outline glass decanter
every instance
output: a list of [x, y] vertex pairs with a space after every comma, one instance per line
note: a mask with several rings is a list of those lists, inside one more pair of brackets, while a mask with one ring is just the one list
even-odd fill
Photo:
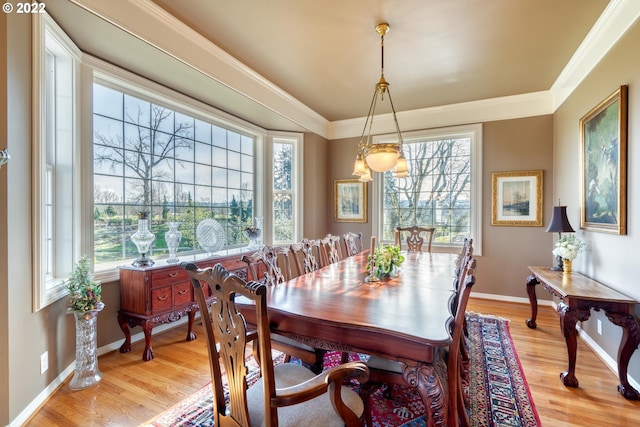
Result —
[[131, 236], [131, 240], [137, 248], [140, 255], [139, 257], [135, 259], [132, 265], [136, 267], [142, 267], [154, 265], [154, 261], [147, 256], [148, 253], [152, 244], [155, 240], [155, 236], [149, 229], [148, 212], [140, 212], [138, 215], [138, 230]]

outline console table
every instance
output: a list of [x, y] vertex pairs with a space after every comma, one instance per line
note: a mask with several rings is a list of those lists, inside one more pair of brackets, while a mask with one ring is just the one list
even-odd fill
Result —
[[617, 390], [626, 398], [632, 400], [639, 400], [639, 393], [628, 383], [627, 372], [629, 361], [633, 353], [640, 343], [640, 325], [633, 313], [633, 307], [636, 301], [596, 281], [578, 273], [565, 273], [561, 271], [553, 271], [547, 267], [536, 267], [528, 266], [531, 273], [527, 278], [526, 285], [532, 311], [531, 319], [527, 320], [527, 327], [536, 329], [537, 303], [535, 286], [541, 284], [544, 289], [561, 300], [557, 307], [560, 318], [561, 331], [565, 338], [568, 354], [568, 370], [559, 374], [565, 386], [578, 387], [578, 380], [575, 375], [577, 342], [577, 336], [576, 325], [578, 321], [586, 321], [590, 316], [590, 310], [603, 310], [610, 321], [623, 328], [623, 333], [617, 356], [618, 372], [620, 383]]
[[[168, 264], [161, 259], [154, 266], [143, 268], [124, 266], [119, 266], [120, 308], [118, 315], [118, 323], [125, 336], [125, 341], [118, 351], [122, 353], [131, 351], [131, 338], [130, 327], [141, 326], [145, 337], [145, 346], [142, 356], [143, 361], [148, 361], [154, 358], [151, 342], [152, 331], [155, 324], [169, 323], [181, 319], [184, 315], [188, 315], [188, 328], [186, 340], [190, 341], [196, 339], [193, 329], [193, 325], [198, 306], [195, 300], [187, 272], [177, 264]], [[244, 250], [217, 257], [201, 259], [196, 259], [192, 257], [185, 257], [184, 261], [193, 262], [200, 268], [210, 267], [218, 263], [222, 264], [227, 270], [247, 280], [247, 265], [241, 260]]]

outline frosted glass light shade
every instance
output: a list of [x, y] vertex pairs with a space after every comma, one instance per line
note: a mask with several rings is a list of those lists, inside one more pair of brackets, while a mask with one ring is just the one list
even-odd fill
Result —
[[385, 172], [393, 169], [396, 165], [399, 156], [398, 149], [398, 144], [384, 143], [386, 144], [374, 144], [368, 147], [366, 154], [366, 162], [373, 171], [380, 172]]
[[352, 175], [357, 176], [361, 176], [365, 174], [366, 172], [366, 167], [363, 156], [361, 152], [359, 152], [357, 156], [356, 160], [354, 164], [354, 170], [352, 174]]
[[409, 175], [408, 170], [407, 161], [403, 153], [400, 153], [400, 155], [397, 161], [394, 173], [394, 177], [399, 178], [407, 177]]
[[365, 167], [365, 173], [362, 175], [360, 177], [358, 181], [363, 182], [371, 182], [372, 180], [372, 178], [370, 170], [368, 167]]

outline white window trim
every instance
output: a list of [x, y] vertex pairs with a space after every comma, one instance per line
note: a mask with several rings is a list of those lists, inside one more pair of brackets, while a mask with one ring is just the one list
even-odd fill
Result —
[[[48, 31], [68, 56], [73, 59], [72, 71], [73, 87], [73, 107], [72, 146], [77, 148], [77, 140], [79, 133], [78, 105], [79, 100], [78, 79], [82, 53], [72, 41], [46, 12], [32, 15], [32, 88], [32, 130], [33, 136], [32, 151], [32, 229], [33, 255], [32, 264], [33, 312], [38, 311], [64, 296], [67, 292], [62, 283], [66, 277], [47, 277], [43, 264], [46, 250], [42, 234], [45, 229], [46, 214], [43, 201], [46, 190], [46, 128], [46, 95], [42, 82], [45, 74], [46, 36]], [[72, 245], [73, 259], [77, 259], [78, 254], [80, 229], [79, 221], [74, 221]], [[73, 217], [79, 219], [79, 207], [78, 188], [73, 188], [74, 196]], [[74, 187], [79, 182], [80, 172], [78, 167], [74, 167], [73, 172]], [[73, 165], [79, 165], [79, 151], [74, 148], [73, 157]]]
[[265, 153], [267, 161], [264, 163], [267, 165], [273, 165], [273, 144], [274, 140], [281, 139], [291, 141], [293, 145], [292, 184], [292, 191], [295, 196], [296, 201], [293, 206], [294, 210], [293, 214], [294, 224], [293, 242], [273, 242], [273, 226], [271, 219], [273, 216], [273, 167], [265, 167], [264, 174], [264, 182], [269, 184], [265, 185], [264, 200], [264, 205], [265, 219], [264, 228], [266, 233], [264, 236], [264, 242], [272, 242], [276, 244], [291, 243], [301, 241], [304, 229], [303, 218], [303, 211], [304, 203], [303, 194], [304, 182], [303, 178], [302, 167], [304, 156], [304, 134], [291, 132], [282, 132], [270, 131], [267, 135], [267, 141]]
[[[482, 177], [483, 129], [482, 124], [473, 124], [441, 128], [430, 129], [403, 133], [403, 140], [407, 142], [413, 139], [422, 138], [440, 138], [471, 137], [471, 180], [471, 233], [470, 237], [474, 240], [474, 255], [482, 255]], [[373, 172], [372, 193], [372, 229], [373, 235], [382, 236], [382, 227], [383, 207], [382, 200], [383, 196], [382, 173]], [[374, 136], [373, 143], [389, 142], [388, 140], [396, 138], [396, 134]], [[433, 250], [445, 252], [452, 250], [450, 246], [437, 245], [434, 241]]]

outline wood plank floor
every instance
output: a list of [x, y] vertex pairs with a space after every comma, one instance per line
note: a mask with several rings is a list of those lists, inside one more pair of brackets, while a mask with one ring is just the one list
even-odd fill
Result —
[[[142, 342], [132, 345], [132, 353], [122, 354], [116, 351], [99, 357], [99, 365], [104, 377], [98, 385], [89, 389], [75, 392], [68, 390], [68, 379], [25, 425], [42, 427], [53, 426], [137, 426], [151, 419], [208, 383], [209, 375], [206, 348], [202, 339], [185, 342], [186, 326], [154, 336], [153, 343], [155, 358], [147, 363], [141, 360]], [[490, 314], [509, 319], [511, 333], [543, 425], [547, 427], [579, 426], [590, 427], [637, 427], [640, 423], [640, 402], [628, 401], [617, 393], [617, 376], [579, 339], [576, 374], [581, 386], [575, 389], [564, 387], [558, 374], [566, 369], [566, 351], [555, 311], [549, 307], [540, 307], [536, 330], [531, 330], [524, 324], [530, 313], [529, 305], [471, 298], [468, 309], [477, 313]], [[201, 329], [196, 325], [196, 333]]]

